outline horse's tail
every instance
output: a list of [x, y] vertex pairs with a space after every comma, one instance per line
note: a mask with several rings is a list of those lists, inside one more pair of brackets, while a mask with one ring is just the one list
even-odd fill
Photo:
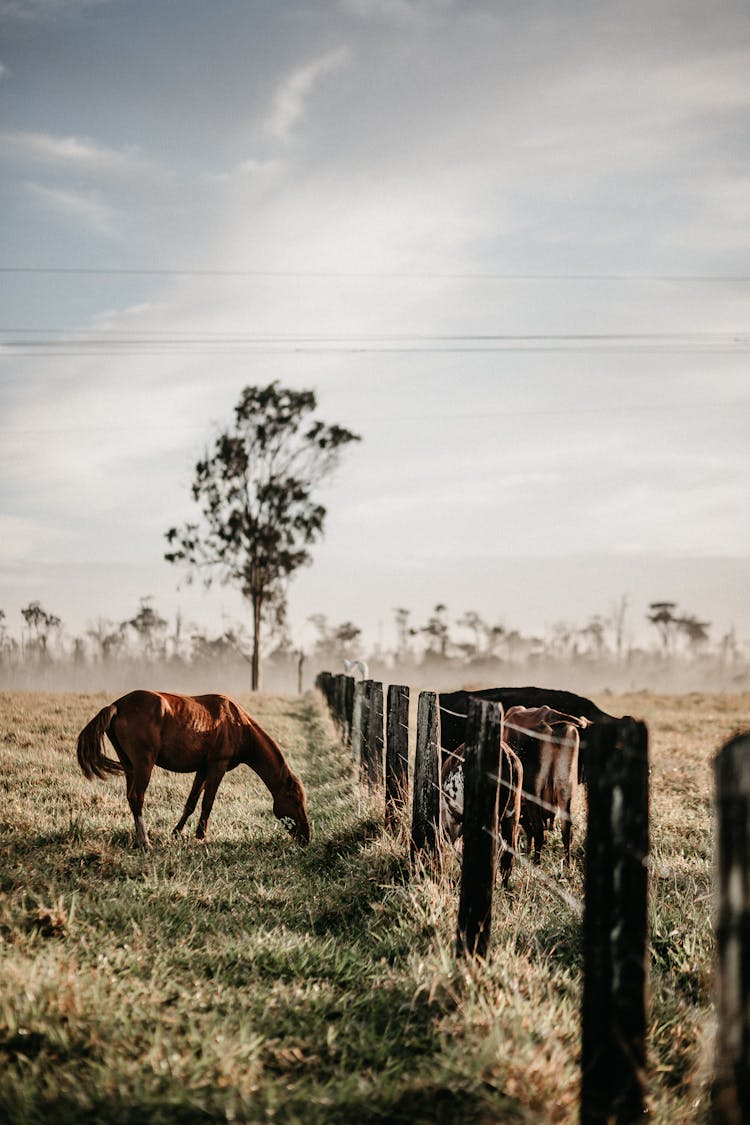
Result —
[[80, 767], [87, 779], [104, 778], [109, 774], [124, 772], [120, 763], [105, 756], [102, 749], [103, 738], [117, 713], [116, 704], [110, 704], [98, 713], [79, 734], [77, 742], [77, 756]]

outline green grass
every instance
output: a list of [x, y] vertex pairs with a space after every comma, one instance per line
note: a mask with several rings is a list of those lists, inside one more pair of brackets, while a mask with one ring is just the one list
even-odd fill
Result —
[[[582, 832], [577, 835], [573, 873], [562, 877], [559, 833], [544, 852], [542, 881], [525, 869], [514, 872], [510, 893], [497, 891], [492, 948], [487, 964], [456, 964], [453, 953], [459, 863], [449, 853], [441, 876], [412, 875], [404, 838], [394, 840], [381, 828], [380, 806], [365, 796], [317, 698], [249, 697], [243, 701], [279, 741], [306, 784], [314, 835], [309, 849], [299, 849], [272, 816], [269, 796], [255, 775], [242, 768], [228, 775], [218, 793], [206, 843], [170, 836], [189, 789], [189, 779], [155, 771], [145, 813], [153, 851], [136, 852], [122, 779], [86, 783], [75, 760], [76, 733], [107, 700], [104, 696], [15, 694], [0, 696], [0, 1117], [9, 1123], [66, 1122], [406, 1122], [576, 1121], [577, 1117], [580, 983], [580, 921], [555, 893], [555, 886], [582, 897]], [[633, 713], [649, 721], [652, 747], [652, 947], [650, 1060], [653, 1118], [658, 1122], [707, 1121], [712, 1043], [711, 820], [710, 757], [733, 729], [750, 726], [750, 697], [641, 697], [599, 700], [610, 710]]]

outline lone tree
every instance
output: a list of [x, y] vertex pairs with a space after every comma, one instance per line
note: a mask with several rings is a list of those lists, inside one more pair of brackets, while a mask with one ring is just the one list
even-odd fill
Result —
[[284, 618], [287, 580], [298, 568], [312, 561], [308, 547], [322, 536], [326, 509], [313, 499], [313, 489], [337, 466], [343, 448], [360, 437], [339, 425], [328, 425], [312, 417], [317, 405], [314, 391], [285, 389], [276, 381], [264, 387], [245, 387], [235, 408], [233, 426], [219, 434], [210, 453], [197, 463], [192, 490], [194, 500], [201, 505], [203, 522], [170, 529], [165, 535], [172, 549], [164, 555], [168, 561], [187, 564], [191, 575], [202, 571], [207, 585], [216, 577], [226, 583], [236, 585], [251, 604], [253, 624], [252, 690], [257, 690], [260, 679], [260, 634], [262, 620]]

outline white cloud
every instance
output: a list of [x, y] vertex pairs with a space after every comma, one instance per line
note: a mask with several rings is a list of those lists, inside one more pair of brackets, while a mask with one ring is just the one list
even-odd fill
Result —
[[313, 59], [296, 69], [284, 79], [277, 89], [265, 125], [266, 132], [279, 140], [285, 140], [306, 111], [307, 104], [320, 81], [347, 63], [351, 54], [346, 46], [328, 52]]
[[264, 160], [252, 158], [248, 158], [238, 163], [228, 171], [209, 174], [205, 177], [208, 182], [222, 185], [235, 180], [246, 184], [251, 179], [259, 183], [265, 183], [284, 169], [283, 161], [275, 159]]
[[342, 0], [342, 6], [345, 11], [365, 20], [384, 20], [389, 22], [412, 23], [424, 18], [445, 13], [452, 5], [453, 0]]
[[8, 68], [2, 63], [0, 63], [0, 81], [8, 75]]
[[111, 238], [118, 236], [118, 228], [116, 212], [102, 200], [97, 192], [80, 192], [66, 189], [49, 187], [33, 182], [27, 182], [26, 187], [31, 196], [41, 205], [71, 220], [95, 233]]
[[147, 164], [140, 150], [135, 146], [125, 146], [121, 148], [114, 148], [97, 144], [92, 138], [76, 136], [61, 136], [49, 133], [25, 131], [0, 132], [0, 142], [8, 156], [47, 163], [74, 170], [84, 170], [91, 173], [119, 174], [139, 172], [146, 169]]
[[68, 13], [87, 8], [104, 6], [112, 0], [1, 0], [0, 5], [0, 18], [11, 19], [27, 22], [35, 22], [43, 20], [53, 20]]

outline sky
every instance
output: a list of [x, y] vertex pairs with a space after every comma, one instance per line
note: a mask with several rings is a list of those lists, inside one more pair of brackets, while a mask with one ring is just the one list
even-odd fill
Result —
[[194, 464], [231, 416], [243, 386], [271, 382], [316, 390], [320, 417], [361, 434], [319, 496], [328, 509], [325, 537], [289, 588], [289, 620], [295, 644], [310, 646], [312, 613], [359, 624], [367, 643], [393, 643], [393, 609], [407, 607], [418, 626], [438, 603], [529, 633], [606, 614], [625, 596], [632, 640], [648, 640], [648, 603], [667, 599], [709, 623], [714, 641], [731, 629], [750, 640], [748, 477], [750, 454], [750, 13], [745, 2], [542, 0], [325, 0], [268, 4], [249, 0], [0, 0], [0, 603], [12, 632], [21, 631], [20, 609], [34, 599], [62, 619], [69, 634], [82, 633], [97, 619], [127, 620], [147, 595], [164, 616], [182, 615], [215, 635], [248, 612], [233, 589], [186, 585], [184, 573], [163, 560], [166, 529], [198, 515], [190, 490]]

